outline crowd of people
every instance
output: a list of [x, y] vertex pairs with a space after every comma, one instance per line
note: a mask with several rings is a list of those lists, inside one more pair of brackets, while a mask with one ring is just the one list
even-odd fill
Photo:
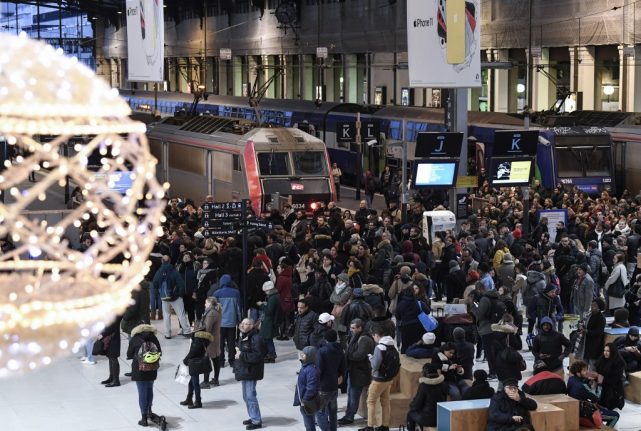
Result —
[[[132, 359], [132, 378], [138, 382], [143, 427], [151, 413], [155, 370], [140, 372], [138, 357], [145, 340], [160, 345], [149, 322], [163, 319], [163, 336], [168, 339], [175, 335], [170, 327], [172, 310], [178, 318], [180, 334], [193, 340], [184, 362], [192, 376], [183, 406], [202, 408], [200, 389], [219, 385], [218, 376], [226, 360], [240, 382], [249, 418], [243, 423], [249, 430], [263, 427], [255, 384], [263, 378], [265, 365], [278, 360], [274, 340], [293, 340], [302, 365], [297, 376], [294, 405], [299, 406], [306, 430], [331, 430], [354, 423], [362, 392], [367, 392], [367, 425], [359, 431], [390, 430], [390, 386], [400, 367], [400, 354], [429, 359], [407, 415], [408, 428], [436, 425], [436, 403], [448, 400], [491, 398], [488, 430], [530, 429], [528, 412], [537, 406], [526, 394], [563, 393], [595, 405], [609, 425], [614, 426], [624, 405], [624, 390], [627, 374], [641, 370], [640, 333], [641, 270], [637, 259], [641, 244], [641, 197], [624, 192], [618, 199], [604, 192], [595, 198], [576, 189], [543, 189], [537, 181], [530, 189], [529, 224], [525, 226], [523, 198], [517, 188], [494, 189], [484, 180], [472, 196], [481, 202], [456, 231], [438, 232], [429, 240], [422, 235], [422, 213], [445, 203], [433, 194], [416, 194], [406, 216], [401, 213], [395, 193], [386, 192], [386, 210], [374, 211], [367, 199], [354, 211], [342, 210], [333, 202], [318, 206], [312, 215], [285, 206], [283, 213], [274, 208], [266, 217], [275, 227], [269, 231], [256, 230], [249, 238], [247, 250], [240, 249], [238, 238], [206, 238], [201, 227], [202, 206], [190, 199], [171, 199], [166, 209], [165, 235], [158, 239], [151, 257], [152, 268], [126, 315], [105, 330], [104, 338], [121, 328], [132, 335], [127, 356]], [[555, 237], [551, 237], [547, 220], [538, 209], [567, 209], [567, 223], [557, 222]], [[627, 335], [604, 346], [606, 318], [612, 316], [614, 327], [628, 327]], [[564, 315], [578, 315], [579, 325], [569, 338], [563, 333]], [[455, 305], [458, 314], [436, 318], [436, 309], [444, 303]], [[119, 385], [117, 360], [111, 362], [107, 386]], [[338, 391], [348, 393], [344, 416], [338, 419]], [[562, 377], [571, 352], [575, 358], [567, 385]], [[536, 361], [530, 371], [521, 352], [530, 348]], [[114, 336], [107, 357], [118, 357], [120, 347]], [[242, 267], [242, 252], [248, 252], [250, 268]], [[396, 175], [387, 171], [383, 181], [396, 182]], [[383, 415], [372, 414], [380, 401]], [[528, 381], [522, 381], [525, 371], [534, 373]], [[496, 393], [490, 384], [494, 380], [499, 385]]]

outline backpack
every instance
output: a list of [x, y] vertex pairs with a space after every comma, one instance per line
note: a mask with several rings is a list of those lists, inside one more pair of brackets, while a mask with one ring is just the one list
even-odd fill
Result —
[[161, 275], [161, 281], [159, 290], [161, 301], [173, 301], [177, 299], [179, 295], [178, 294], [175, 283], [170, 279], [168, 271], [164, 271]]
[[499, 299], [490, 299], [491, 303], [489, 313], [489, 319], [491, 323], [498, 323], [503, 317], [506, 312], [506, 307], [504, 302]]
[[138, 357], [138, 367], [139, 371], [154, 371], [159, 369], [159, 364], [161, 353], [155, 343], [151, 341], [144, 341], [140, 347]]
[[378, 381], [390, 381], [394, 379], [398, 374], [401, 366], [400, 362], [400, 358], [398, 350], [392, 346], [385, 346], [386, 350], [381, 350], [383, 358], [378, 370]]

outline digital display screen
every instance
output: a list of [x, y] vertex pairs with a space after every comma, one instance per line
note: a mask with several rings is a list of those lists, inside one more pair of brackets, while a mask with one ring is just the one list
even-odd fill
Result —
[[418, 188], [423, 187], [452, 187], [456, 180], [457, 162], [417, 162], [416, 165], [414, 177], [414, 186]]
[[[133, 180], [131, 177], [131, 173], [126, 171], [116, 171], [110, 175], [108, 183], [108, 190], [124, 195], [126, 194], [133, 184]], [[107, 176], [103, 173], [96, 173], [96, 179], [98, 180]], [[96, 191], [100, 194], [100, 189]]]
[[492, 164], [492, 184], [497, 185], [504, 185], [508, 186], [519, 185], [529, 185], [532, 171], [532, 159], [516, 159], [512, 160], [506, 159], [495, 159]]

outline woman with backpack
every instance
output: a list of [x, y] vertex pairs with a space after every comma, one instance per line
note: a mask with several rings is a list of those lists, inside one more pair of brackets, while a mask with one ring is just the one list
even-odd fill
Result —
[[[191, 379], [188, 385], [188, 393], [186, 399], [180, 402], [180, 405], [186, 406], [190, 409], [202, 408], [201, 397], [201, 389], [199, 379], [200, 374], [210, 373], [212, 369], [210, 359], [206, 356], [207, 350], [207, 346], [214, 341], [214, 337], [207, 331], [202, 328], [193, 334], [189, 352], [183, 360], [183, 363], [189, 367], [189, 372]], [[195, 402], [192, 398], [195, 392]]]
[[146, 324], [140, 324], [131, 331], [131, 337], [127, 351], [127, 359], [132, 361], [131, 375], [132, 381], [136, 382], [142, 419], [137, 423], [142, 426], [148, 426], [148, 420], [152, 415], [151, 410], [153, 398], [153, 384], [157, 377], [157, 371], [159, 367], [159, 362], [161, 354], [161, 346], [155, 334], [156, 330], [152, 325]]

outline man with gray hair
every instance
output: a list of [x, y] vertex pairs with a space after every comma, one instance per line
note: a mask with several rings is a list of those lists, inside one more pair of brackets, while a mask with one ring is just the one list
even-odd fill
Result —
[[252, 319], [246, 318], [239, 324], [240, 336], [239, 344], [237, 348], [233, 367], [236, 380], [242, 383], [243, 398], [250, 418], [242, 422], [245, 425], [247, 430], [252, 430], [262, 428], [262, 419], [259, 404], [257, 399], [256, 386], [258, 380], [262, 380], [264, 375], [264, 361], [267, 351], [265, 341], [260, 335]]

